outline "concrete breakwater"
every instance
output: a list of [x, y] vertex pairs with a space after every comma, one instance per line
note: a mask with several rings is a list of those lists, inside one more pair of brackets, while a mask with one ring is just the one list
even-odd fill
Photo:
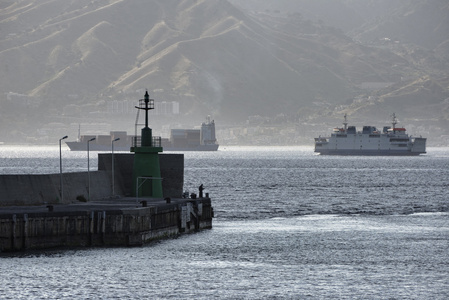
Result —
[[[64, 193], [62, 198], [60, 174], [52, 174], [0, 175], [0, 252], [57, 247], [102, 246], [137, 246], [153, 240], [210, 228], [212, 227], [213, 210], [209, 196], [195, 198], [197, 194], [192, 194], [192, 198], [183, 198], [184, 158], [183, 154], [159, 154], [160, 168], [162, 183], [163, 198], [147, 197], [131, 197], [134, 189], [132, 179], [134, 154], [98, 154], [98, 171], [84, 172], [62, 174]], [[114, 159], [114, 172], [112, 172], [112, 159]]]
[[57, 247], [102, 246], [138, 246], [151, 241], [200, 230], [212, 228], [213, 210], [210, 197], [196, 199], [146, 199], [124, 198], [105, 201], [93, 202], [86, 204], [29, 207], [4, 207], [0, 209], [0, 252]]
[[[64, 199], [60, 198], [60, 174], [42, 174], [0, 175], [0, 206], [28, 205], [55, 204], [66, 204], [79, 202], [78, 197], [88, 199], [88, 172], [74, 172], [72, 173], [64, 173], [62, 177], [64, 193]], [[184, 158], [183, 154], [159, 154], [164, 197], [181, 198], [183, 191], [184, 169]], [[112, 197], [112, 157], [110, 153], [100, 153], [98, 156], [98, 170], [90, 171], [90, 199], [104, 199]], [[133, 154], [120, 153], [114, 155], [115, 168], [114, 177], [115, 195], [131, 196], [132, 191]]]

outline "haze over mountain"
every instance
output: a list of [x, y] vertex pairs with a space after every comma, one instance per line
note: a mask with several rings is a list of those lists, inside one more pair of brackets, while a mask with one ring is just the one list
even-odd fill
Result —
[[[148, 1], [105, 0], [93, 1], [40, 0], [6, 1], [0, 3], [0, 141], [12, 141], [16, 138], [37, 137], [39, 141], [53, 141], [56, 135], [74, 134], [74, 124], [102, 123], [110, 130], [127, 130], [134, 125], [134, 119], [128, 113], [118, 114], [106, 113], [112, 102], [127, 100], [136, 104], [147, 88], [154, 101], [179, 102], [180, 114], [155, 117], [152, 126], [161, 129], [165, 126], [196, 126], [209, 114], [215, 119], [224, 139], [231, 143], [262, 143], [252, 138], [279, 143], [312, 143], [311, 137], [317, 133], [326, 134], [329, 126], [337, 126], [346, 112], [359, 127], [369, 121], [374, 125], [384, 125], [394, 111], [403, 123], [419, 130], [419, 134], [433, 136], [434, 140], [441, 140], [441, 135], [448, 135], [449, 105], [449, 48], [449, 4], [444, 0], [368, 1], [344, 0], [327, 1], [285, 0], [281, 1], [221, 0]], [[255, 125], [259, 130], [236, 134], [228, 130]]]

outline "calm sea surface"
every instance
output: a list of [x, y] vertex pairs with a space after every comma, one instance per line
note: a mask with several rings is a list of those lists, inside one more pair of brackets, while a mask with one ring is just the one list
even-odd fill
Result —
[[[215, 214], [213, 229], [136, 248], [100, 248], [29, 252], [17, 254], [0, 254], [0, 299], [242, 299], [449, 299], [449, 148], [428, 148], [428, 154], [417, 157], [330, 157], [314, 155], [312, 147], [226, 147], [217, 152], [185, 152], [185, 189], [193, 193], [203, 183], [213, 202]], [[0, 174], [59, 173], [59, 147], [24, 147], [0, 146]], [[63, 172], [87, 171], [87, 154], [62, 148]], [[97, 167], [97, 154], [91, 151], [91, 171]]]

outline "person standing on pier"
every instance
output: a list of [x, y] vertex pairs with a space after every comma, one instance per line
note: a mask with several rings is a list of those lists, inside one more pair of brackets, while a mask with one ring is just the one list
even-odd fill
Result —
[[204, 188], [202, 183], [199, 187], [199, 198], [203, 198], [203, 192]]

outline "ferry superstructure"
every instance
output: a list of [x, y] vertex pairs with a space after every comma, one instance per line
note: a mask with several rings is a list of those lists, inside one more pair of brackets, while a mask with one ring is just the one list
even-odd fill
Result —
[[392, 115], [392, 126], [384, 126], [382, 132], [373, 126], [363, 126], [362, 131], [357, 131], [355, 126], [348, 126], [346, 113], [343, 124], [344, 128], [334, 128], [330, 136], [326, 137], [321, 137], [315, 138], [315, 152], [325, 155], [381, 155], [414, 156], [426, 153], [426, 138], [420, 137], [413, 137], [408, 135], [405, 128], [401, 127], [396, 127], [397, 123], [397, 119], [395, 114]]

